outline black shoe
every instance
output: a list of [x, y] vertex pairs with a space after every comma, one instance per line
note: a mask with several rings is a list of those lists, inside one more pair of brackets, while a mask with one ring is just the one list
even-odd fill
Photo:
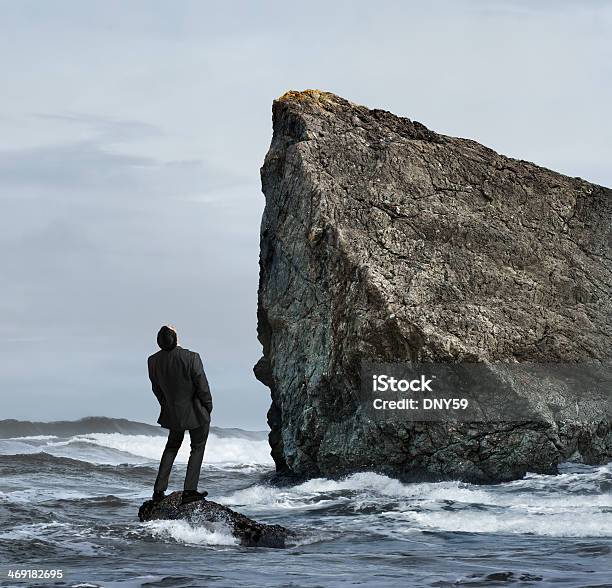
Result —
[[192, 491], [185, 491], [182, 493], [181, 504], [183, 505], [200, 500], [204, 500], [208, 494], [205, 490], [204, 492]]
[[165, 494], [164, 491], [154, 491], [152, 498], [152, 501], [156, 503], [161, 501], [165, 498]]

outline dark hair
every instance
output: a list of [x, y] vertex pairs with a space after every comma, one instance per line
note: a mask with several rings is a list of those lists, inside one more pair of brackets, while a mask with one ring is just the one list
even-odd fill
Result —
[[165, 325], [160, 328], [160, 329], [157, 335], [157, 343], [162, 350], [168, 351], [172, 349], [177, 346], [177, 336], [176, 332], [172, 329]]

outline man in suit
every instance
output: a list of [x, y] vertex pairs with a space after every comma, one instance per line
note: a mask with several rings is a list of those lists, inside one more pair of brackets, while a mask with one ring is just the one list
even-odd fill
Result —
[[157, 502], [164, 498], [173, 464], [182, 443], [185, 431], [189, 429], [191, 448], [182, 497], [183, 504], [203, 499], [208, 494], [197, 490], [203, 456], [208, 435], [212, 408], [212, 399], [208, 383], [199, 354], [179, 346], [176, 330], [169, 326], [162, 326], [157, 335], [157, 340], [160, 350], [148, 358], [148, 371], [154, 393], [160, 403], [161, 411], [157, 422], [164, 428], [169, 429], [168, 439], [161, 459], [157, 478], [154, 487], [153, 500]]

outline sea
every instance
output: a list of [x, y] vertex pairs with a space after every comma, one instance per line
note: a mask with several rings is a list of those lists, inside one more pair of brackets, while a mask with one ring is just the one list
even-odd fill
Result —
[[[612, 464], [597, 466], [563, 463], [558, 476], [530, 474], [523, 479], [496, 485], [475, 485], [454, 481], [431, 483], [404, 483], [373, 471], [334, 479], [319, 478], [281, 487], [270, 482], [273, 467], [265, 432], [211, 428], [199, 489], [207, 489], [210, 498], [263, 522], [280, 524], [296, 531], [296, 540], [284, 549], [240, 547], [227, 528], [194, 526], [182, 521], [138, 522], [137, 511], [142, 502], [150, 497], [158, 461], [165, 442], [164, 431], [158, 427], [123, 420], [98, 417], [71, 422], [42, 423], [0, 421], [0, 586], [141, 587], [312, 587], [363, 586], [388, 587], [517, 586], [612, 587]], [[173, 471], [170, 490], [181, 490], [188, 453], [188, 438]]]

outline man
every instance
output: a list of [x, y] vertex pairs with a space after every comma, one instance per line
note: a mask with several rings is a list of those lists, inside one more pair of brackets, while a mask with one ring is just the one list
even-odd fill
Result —
[[189, 429], [191, 448], [182, 497], [182, 504], [204, 499], [208, 492], [198, 492], [197, 488], [210, 422], [210, 414], [213, 408], [210, 390], [199, 354], [178, 346], [178, 338], [175, 328], [163, 325], [156, 336], [160, 351], [148, 357], [148, 369], [153, 391], [161, 406], [161, 411], [157, 422], [164, 428], [169, 429], [168, 439], [161, 459], [157, 478], [154, 487], [153, 500], [157, 502], [164, 498], [173, 464], [182, 443], [185, 431]]

